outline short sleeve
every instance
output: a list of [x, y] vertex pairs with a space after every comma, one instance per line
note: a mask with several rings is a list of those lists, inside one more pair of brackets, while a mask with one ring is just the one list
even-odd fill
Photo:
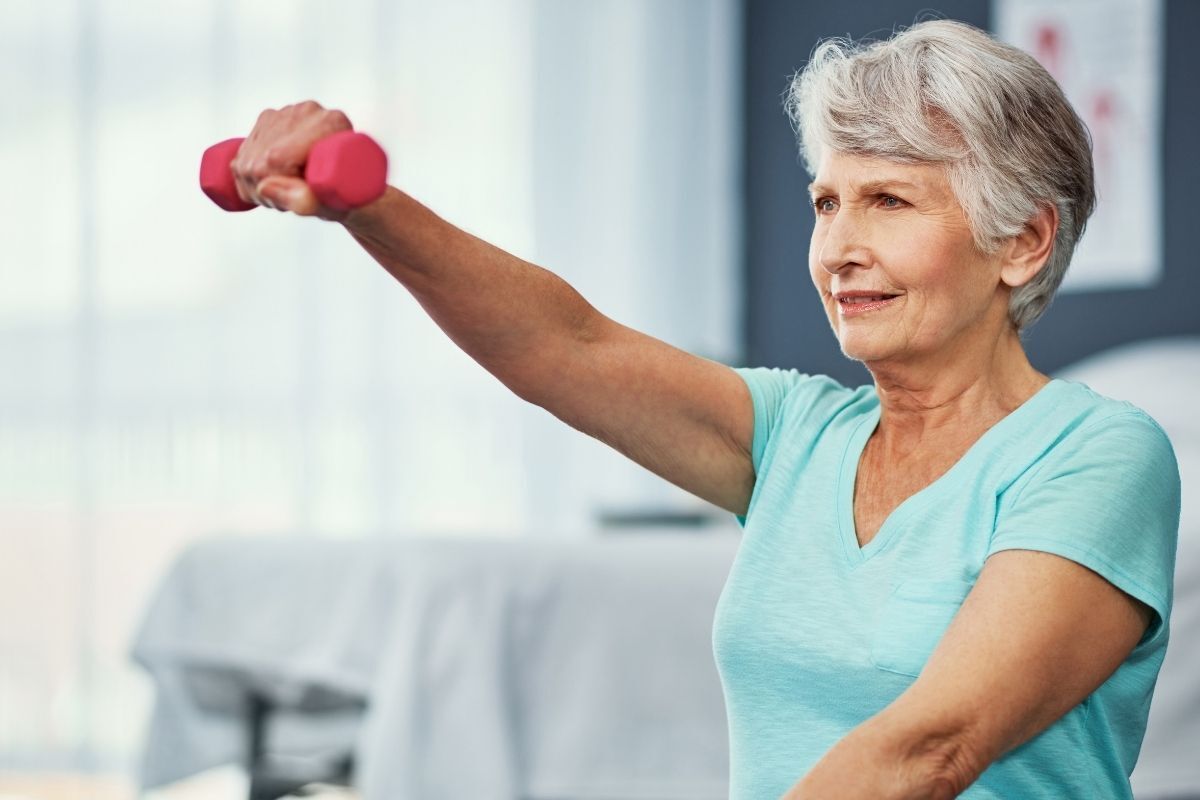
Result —
[[829, 420], [855, 393], [829, 376], [774, 368], [735, 368], [747, 385], [752, 398], [754, 411], [754, 429], [752, 443], [753, 465], [756, 473], [760, 472], [772, 437], [786, 417], [794, 425], [823, 427]]
[[761, 367], [735, 369], [748, 386], [753, 402], [754, 418], [752, 448], [752, 458], [755, 471], [759, 471], [767, 443], [781, 416], [785, 400], [795, 387], [811, 376], [794, 370]]
[[1038, 465], [1003, 498], [988, 555], [1004, 550], [1023, 549], [1048, 552], [1074, 561], [1101, 575], [1118, 588], [1153, 609], [1157, 616], [1143, 640], [1143, 644], [1164, 635], [1170, 611], [1181, 496], [1178, 466], [1172, 446], [1163, 430], [1142, 412], [1134, 410], [1111, 415], [1070, 432], [1044, 455]]

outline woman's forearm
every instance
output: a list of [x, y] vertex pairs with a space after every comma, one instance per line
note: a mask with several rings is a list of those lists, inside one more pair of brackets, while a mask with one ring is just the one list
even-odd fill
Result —
[[518, 394], [537, 403], [538, 388], [553, 375], [555, 358], [569, 357], [569, 350], [592, 339], [604, 318], [566, 282], [552, 273], [522, 260], [450, 224], [401, 191], [391, 187], [380, 200], [347, 216], [342, 224], [378, 263], [403, 284], [453, 341]]

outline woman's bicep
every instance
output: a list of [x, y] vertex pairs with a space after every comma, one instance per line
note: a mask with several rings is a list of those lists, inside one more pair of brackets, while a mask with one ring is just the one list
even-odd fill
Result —
[[753, 404], [746, 384], [733, 369], [674, 347], [602, 317], [585, 340], [569, 344], [569, 349], [549, 357], [546, 365], [555, 375], [540, 382], [546, 388], [531, 399], [574, 427], [602, 441], [668, 481], [730, 512], [745, 513], [755, 479], [751, 451], [754, 421]]

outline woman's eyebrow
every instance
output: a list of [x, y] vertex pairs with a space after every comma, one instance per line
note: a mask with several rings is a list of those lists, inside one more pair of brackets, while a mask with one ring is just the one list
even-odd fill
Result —
[[[899, 179], [889, 178], [883, 178], [869, 181], [852, 187], [857, 195], [871, 195], [880, 193], [890, 189], [899, 189], [918, 190], [922, 188], [911, 182]], [[819, 183], [815, 182], [809, 184], [808, 189], [810, 196], [831, 193], [830, 189]]]
[[855, 187], [856, 192], [861, 195], [871, 195], [881, 193], [891, 189], [900, 189], [915, 190], [919, 188], [917, 184], [907, 181], [896, 179], [886, 179], [873, 180]]

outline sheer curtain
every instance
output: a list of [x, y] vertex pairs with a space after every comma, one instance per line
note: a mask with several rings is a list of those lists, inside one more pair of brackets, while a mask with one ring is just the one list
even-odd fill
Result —
[[311, 98], [341, 109], [389, 150], [392, 181], [462, 227], [561, 274], [605, 313], [695, 352], [721, 359], [737, 357], [737, 11], [734, 0], [621, 0], [599, 4], [522, 0], [284, 2], [81, 0], [75, 3], [7, 2], [1, 40], [0, 166], [7, 182], [0, 210], [0, 502], [0, 768], [120, 769], [135, 753], [150, 689], [126, 658], [129, 640], [155, 582], [183, 545], [213, 533], [321, 536], [494, 534], [588, 536], [605, 510], [693, 508], [695, 502], [514, 397], [449, 342], [396, 283], [336, 227], [259, 210], [236, 216], [219, 212], [196, 188], [197, 157], [209, 143], [248, 131], [260, 109]]

